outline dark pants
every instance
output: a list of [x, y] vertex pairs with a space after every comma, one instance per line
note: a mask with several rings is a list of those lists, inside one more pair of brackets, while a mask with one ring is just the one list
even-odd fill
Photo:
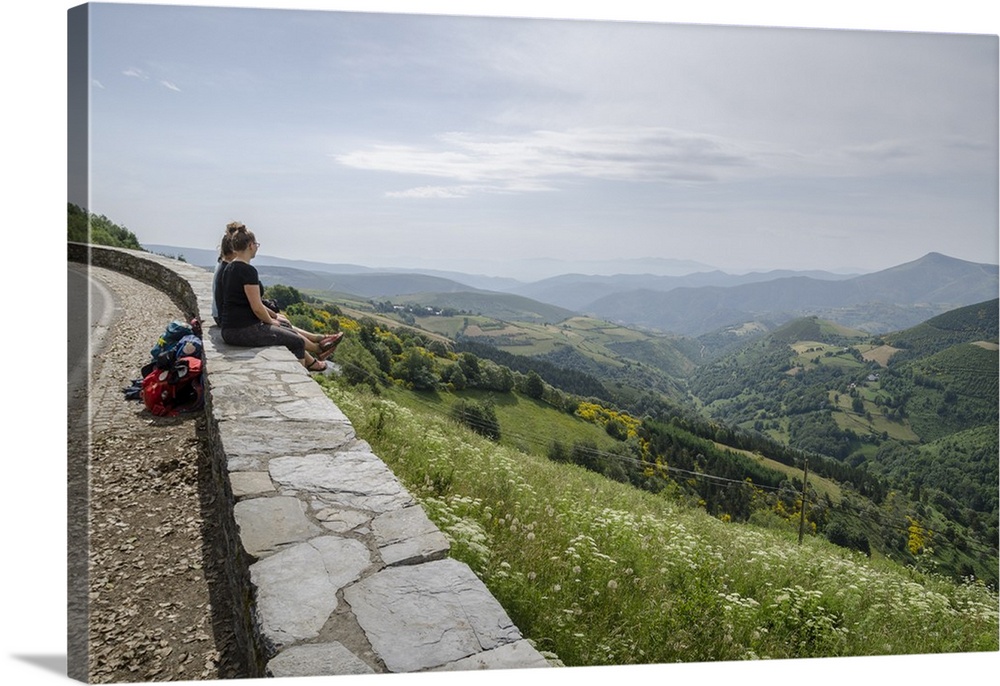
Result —
[[291, 351], [297, 359], [302, 360], [305, 356], [305, 342], [303, 338], [293, 331], [279, 326], [265, 324], [261, 322], [247, 327], [237, 328], [222, 328], [222, 338], [227, 344], [244, 347], [259, 347], [283, 345]]

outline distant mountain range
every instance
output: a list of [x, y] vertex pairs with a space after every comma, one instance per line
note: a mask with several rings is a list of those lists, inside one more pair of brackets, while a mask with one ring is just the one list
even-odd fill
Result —
[[776, 324], [806, 315], [817, 315], [850, 327], [873, 333], [904, 329], [950, 309], [996, 298], [1000, 287], [997, 265], [967, 262], [936, 253], [931, 253], [917, 260], [881, 271], [843, 279], [831, 279], [797, 275], [730, 286], [679, 287], [665, 292], [644, 289], [610, 294], [588, 303], [584, 308], [587, 313], [610, 320], [679, 334], [695, 336], [744, 322], [765, 321]]
[[[382, 277], [401, 274], [429, 276], [453, 281], [465, 289], [470, 288], [506, 292], [525, 284], [517, 279], [430, 269], [374, 268], [360, 265], [340, 263], [334, 264], [259, 255], [253, 262], [259, 272], [285, 276], [301, 283], [280, 282], [298, 288], [317, 288], [321, 290], [329, 290], [323, 284], [330, 275], [378, 275]], [[190, 264], [213, 269], [218, 259], [218, 251], [202, 249], [150, 244], [142, 247], [150, 252], [173, 257], [181, 257]], [[397, 291], [388, 287], [375, 287], [370, 296], [367, 292], [346, 291], [354, 294], [374, 297], [431, 290], [431, 288]], [[429, 286], [437, 282], [428, 281]], [[278, 283], [271, 278], [270, 283]], [[315, 280], [310, 274], [316, 275]]]
[[[608, 275], [565, 274], [528, 283], [507, 278], [434, 270], [379, 269], [351, 264], [332, 264], [259, 256], [254, 262], [265, 285], [280, 283], [304, 290], [359, 296], [367, 299], [410, 300], [420, 296], [430, 305], [445, 298], [451, 307], [481, 312], [491, 292], [509, 303], [510, 296], [519, 296], [515, 309], [523, 318], [545, 320], [563, 311], [586, 314], [629, 326], [687, 336], [697, 336], [750, 322], [763, 322], [769, 329], [801, 316], [819, 316], [862, 331], [877, 333], [904, 329], [950, 309], [989, 300], [998, 297], [1000, 266], [966, 261], [931, 252], [920, 259], [877, 272], [849, 275], [820, 271], [773, 271], [734, 275], [714, 270], [669, 275], [661, 272], [684, 267], [682, 263], [659, 260], [632, 262], [631, 268], [659, 267], [660, 273], [620, 273]], [[182, 256], [190, 264], [213, 268], [217, 257], [215, 251], [149, 244], [143, 248], [163, 255]], [[539, 303], [532, 313], [531, 300]]]
[[820, 280], [840, 280], [850, 278], [855, 275], [845, 275], [822, 271], [796, 271], [784, 270], [733, 275], [717, 270], [691, 273], [679, 276], [656, 275], [647, 273], [637, 274], [631, 273], [608, 276], [575, 274], [568, 274], [546, 279], [514, 288], [511, 292], [579, 311], [589, 310], [591, 304], [618, 294], [643, 291], [665, 292], [680, 288], [696, 288], [709, 286], [728, 287], [798, 276], [802, 276]]

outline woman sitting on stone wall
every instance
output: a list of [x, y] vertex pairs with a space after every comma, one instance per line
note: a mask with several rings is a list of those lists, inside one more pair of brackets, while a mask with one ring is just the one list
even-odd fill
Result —
[[221, 305], [220, 309], [222, 337], [226, 343], [234, 346], [251, 347], [283, 345], [289, 349], [309, 372], [323, 372], [328, 370], [329, 363], [307, 352], [305, 339], [294, 331], [281, 325], [280, 321], [264, 305], [261, 298], [261, 288], [257, 270], [249, 263], [256, 255], [260, 245], [254, 234], [243, 225], [234, 223], [226, 230], [233, 258], [221, 274]]
[[[321, 360], [326, 360], [331, 356], [343, 337], [343, 332], [327, 335], [310, 332], [295, 326], [284, 316], [272, 309], [263, 299], [264, 287], [260, 285], [261, 298], [272, 320], [276, 320], [279, 325], [287, 329], [291, 329], [305, 340], [305, 349], [314, 356]], [[213, 303], [212, 314], [216, 324], [221, 325], [222, 320], [223, 296], [222, 279], [226, 268], [234, 257], [232, 246], [232, 237], [235, 232], [246, 227], [241, 222], [231, 222], [227, 227], [220, 245], [220, 253], [213, 277]]]

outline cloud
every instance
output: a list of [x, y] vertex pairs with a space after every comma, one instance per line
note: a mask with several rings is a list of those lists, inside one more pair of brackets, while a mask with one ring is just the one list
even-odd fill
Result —
[[163, 80], [159, 83], [165, 87], [173, 91], [177, 92], [181, 92], [181, 89], [171, 82]]
[[961, 136], [937, 136], [929, 136], [923, 139], [897, 138], [879, 140], [863, 145], [850, 145], [835, 149], [820, 151], [811, 156], [817, 165], [823, 165], [831, 174], [920, 173], [927, 175], [943, 175], [966, 172], [988, 174], [995, 164], [996, 144]]
[[144, 81], [149, 79], [147, 74], [140, 69], [132, 67], [122, 71], [123, 75], [131, 77], [137, 78]]
[[92, 86], [97, 87], [95, 88], [105, 89], [104, 85], [98, 80], [94, 78], [91, 82]]
[[910, 141], [896, 140], [883, 140], [869, 145], [848, 147], [844, 149], [844, 153], [847, 158], [855, 158], [863, 161], [886, 162], [911, 159], [917, 156], [921, 150]]
[[399, 198], [407, 198], [428, 199], [435, 198], [439, 199], [444, 198], [463, 198], [468, 196], [477, 191], [483, 191], [482, 186], [423, 186], [402, 191], [390, 191], [385, 193], [386, 197]]
[[554, 190], [562, 183], [575, 179], [652, 182], [710, 182], [760, 166], [762, 157], [749, 148], [721, 138], [658, 127], [570, 128], [564, 131], [538, 130], [520, 135], [482, 135], [460, 132], [441, 134], [426, 146], [383, 143], [332, 156], [340, 164], [357, 169], [453, 179], [455, 186], [423, 186], [406, 191], [389, 193], [391, 197], [463, 197], [476, 192], [533, 192]]

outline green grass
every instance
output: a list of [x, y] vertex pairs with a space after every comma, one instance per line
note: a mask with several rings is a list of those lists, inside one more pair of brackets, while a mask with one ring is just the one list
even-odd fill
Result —
[[871, 400], [875, 396], [869, 389], [861, 388], [865, 411], [871, 415], [871, 419], [854, 411], [851, 404], [852, 398], [846, 395], [840, 395], [838, 401], [834, 399], [837, 394], [831, 390], [829, 394], [831, 403], [835, 403], [836, 410], [832, 414], [833, 419], [841, 429], [852, 430], [860, 435], [864, 435], [869, 433], [880, 434], [884, 433], [890, 438], [904, 442], [915, 443], [921, 439], [913, 430], [908, 421], [901, 421], [891, 420], [880, 414], [882, 409]]
[[423, 403], [405, 405], [325, 378], [321, 383], [367, 441], [421, 503], [452, 544], [452, 554], [477, 572], [526, 636], [570, 665], [614, 665], [775, 658], [993, 651], [998, 649], [997, 596], [979, 584], [959, 584], [884, 560], [872, 560], [812, 537], [797, 546], [794, 533], [720, 521], [662, 495], [653, 495], [584, 470], [490, 442], [464, 429]]
[[441, 416], [448, 416], [452, 405], [463, 399], [492, 403], [502, 430], [500, 444], [539, 456], [545, 457], [553, 441], [558, 441], [570, 448], [574, 442], [588, 441], [596, 444], [598, 448], [608, 450], [618, 442], [602, 428], [536, 400], [514, 393], [497, 394], [479, 390], [467, 390], [459, 392], [413, 392], [398, 388], [389, 388], [383, 394], [389, 399], [416, 412], [428, 412]]
[[[819, 365], [828, 365], [838, 367], [847, 370], [858, 370], [865, 366], [850, 354], [844, 351], [844, 346], [839, 344], [826, 344], [821, 342], [800, 340], [790, 344], [795, 354], [790, 360], [790, 365], [799, 366], [806, 370], [811, 369]], [[818, 364], [813, 362], [818, 359]]]

